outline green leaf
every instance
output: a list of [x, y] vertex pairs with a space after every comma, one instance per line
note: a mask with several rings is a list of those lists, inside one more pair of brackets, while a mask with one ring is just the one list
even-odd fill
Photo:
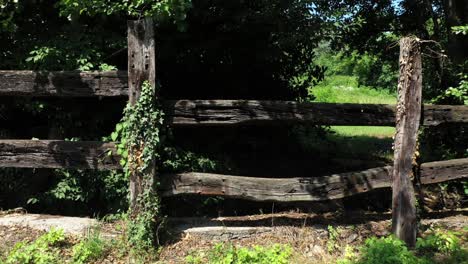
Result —
[[114, 141], [116, 141], [118, 137], [119, 134], [118, 133], [114, 131], [114, 132], [111, 133], [111, 139]]

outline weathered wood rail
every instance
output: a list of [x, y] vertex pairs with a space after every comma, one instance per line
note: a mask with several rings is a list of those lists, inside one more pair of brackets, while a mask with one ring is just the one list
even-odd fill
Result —
[[[260, 201], [294, 202], [301, 201], [321, 201], [341, 198], [377, 189], [391, 187], [392, 166], [385, 166], [362, 171], [337, 174], [327, 176], [295, 178], [263, 178], [192, 172], [162, 175], [161, 191], [163, 196], [194, 195], [212, 195]], [[119, 158], [115, 150], [115, 144], [111, 142], [40, 140], [0, 140], [0, 167], [41, 168], [68, 168], [91, 169], [120, 169]], [[451, 160], [422, 163], [420, 169], [420, 179], [422, 184], [431, 184], [468, 177], [468, 158]]]
[[2, 70], [0, 73], [0, 96], [29, 96], [42, 97], [46, 96], [69, 97], [97, 97], [101, 96], [105, 97], [128, 96], [128, 75], [126, 71], [91, 72], [69, 71], [48, 72], [36, 71], [8, 71]]
[[[375, 126], [395, 126], [396, 105], [372, 104], [347, 104], [325, 103], [300, 103], [292, 101], [264, 101], [242, 100], [179, 100], [164, 102], [168, 123], [179, 126], [212, 125], [264, 124], [290, 123], [298, 122], [325, 125], [352, 125]], [[422, 126], [435, 126], [445, 123], [468, 123], [468, 106], [436, 105], [423, 105]]]
[[92, 141], [78, 141], [46, 140], [0, 140], [0, 167], [35, 168], [66, 168], [89, 169], [121, 169], [119, 162], [120, 157], [116, 156], [115, 144], [111, 143]]
[[[253, 124], [304, 123], [327, 125], [354, 125], [395, 126], [396, 105], [369, 104], [300, 103], [291, 101], [222, 100], [174, 100], [164, 102], [167, 121], [174, 126], [221, 126]], [[0, 96], [26, 96], [43, 97], [47, 96], [70, 97], [117, 97], [128, 96], [128, 77], [126, 72], [117, 71], [105, 72], [44, 72], [22, 71], [0, 71]], [[422, 126], [435, 126], [444, 123], [461, 123], [468, 122], [468, 106], [437, 105], [424, 105], [422, 111]]]
[[[327, 176], [300, 178], [264, 178], [201, 173], [194, 173], [168, 174], [162, 176], [161, 191], [162, 196], [193, 195], [212, 195], [259, 201], [291, 202], [314, 201], [323, 201], [342, 198], [383, 188], [390, 188], [392, 184], [392, 177], [393, 171], [392, 166], [385, 166], [362, 171], [337, 174]], [[425, 185], [450, 180], [468, 178], [468, 158], [451, 160], [423, 163], [421, 167], [421, 184]]]

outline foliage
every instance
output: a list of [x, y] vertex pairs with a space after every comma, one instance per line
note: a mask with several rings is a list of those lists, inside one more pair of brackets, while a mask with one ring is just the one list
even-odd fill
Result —
[[357, 50], [349, 51], [345, 46], [341, 51], [337, 52], [331, 50], [330, 43], [323, 41], [315, 51], [317, 52], [317, 58], [316, 63], [326, 67], [326, 77], [334, 79], [333, 78], [337, 75], [355, 76], [357, 81], [356, 87], [361, 86], [373, 87], [377, 89], [384, 89], [393, 92], [396, 90], [396, 85], [398, 77], [398, 66], [395, 62], [382, 60], [379, 56], [366, 52], [361, 54]]
[[60, 263], [59, 249], [56, 247], [65, 240], [65, 236], [63, 230], [58, 230], [52, 229], [47, 233], [41, 236], [32, 243], [23, 242], [19, 242], [15, 245], [13, 249], [9, 254], [6, 260], [6, 263], [41, 264]]
[[331, 253], [338, 249], [339, 245], [337, 244], [337, 240], [339, 237], [338, 229], [334, 228], [333, 226], [329, 225], [327, 228], [328, 232], [327, 249], [328, 252]]
[[[123, 173], [119, 171], [101, 171], [70, 169], [56, 169], [54, 172], [54, 180], [46, 191], [32, 196], [27, 202], [32, 206], [41, 206], [49, 210], [60, 209], [59, 204], [73, 204], [75, 205], [69, 213], [79, 213], [80, 209], [76, 206], [81, 205], [88, 208], [82, 209], [97, 211], [103, 214], [120, 212], [124, 210], [128, 207], [127, 197], [128, 193], [128, 183], [127, 179]], [[67, 208], [62, 208], [63, 213]]]
[[186, 261], [191, 264], [211, 263], [214, 264], [284, 264], [289, 263], [289, 260], [292, 254], [292, 247], [276, 244], [267, 248], [259, 246], [256, 246], [252, 248], [238, 247], [231, 245], [227, 245], [220, 243], [215, 246], [206, 256], [200, 253], [197, 255], [190, 255], [186, 257]]
[[407, 264], [452, 263], [465, 263], [468, 259], [468, 253], [466, 249], [461, 246], [461, 240], [462, 234], [457, 232], [453, 232], [446, 230], [437, 229], [430, 230], [428, 235], [417, 239], [416, 247], [414, 251], [409, 251], [404, 242], [392, 236], [380, 238], [372, 237], [366, 240], [364, 245], [360, 248], [357, 254], [352, 253], [347, 255], [337, 262], [341, 264], [370, 264], [372, 263]]
[[134, 18], [150, 17], [154, 17], [161, 20], [164, 19], [172, 19], [179, 23], [185, 20], [187, 11], [191, 8], [191, 0], [160, 0], [156, 1], [150, 0], [99, 0], [60, 0], [59, 5], [61, 9], [61, 15], [66, 16], [78, 13], [79, 14], [85, 14], [93, 16], [100, 14], [111, 15], [117, 13], [122, 13]]
[[420, 251], [429, 252], [441, 252], [447, 254], [451, 254], [455, 252], [460, 250], [460, 241], [458, 237], [459, 234], [446, 230], [436, 229], [431, 232], [431, 234], [423, 238], [417, 238], [416, 248]]
[[457, 34], [466, 35], [468, 34], [468, 25], [463, 25], [459, 26], [454, 26], [451, 28], [453, 33]]
[[40, 70], [57, 68], [58, 65], [63, 69], [86, 71], [97, 69], [100, 70], [116, 70], [116, 67], [102, 62], [102, 53], [90, 46], [86, 47], [88, 43], [78, 42], [77, 44], [82, 45], [78, 47], [71, 42], [63, 43], [51, 41], [52, 42], [48, 45], [38, 47], [36, 46], [33, 50], [29, 52], [29, 56], [25, 60], [28, 66], [28, 68]]
[[185, 150], [179, 147], [171, 146], [166, 145], [162, 151], [161, 170], [167, 172], [187, 172], [191, 171], [204, 172], [214, 172], [222, 170], [222, 164], [215, 160], [211, 158], [204, 155]]
[[[458, 85], [454, 87], [450, 87], [443, 93], [432, 100], [433, 103], [443, 103], [448, 104], [446, 103], [455, 104], [463, 104], [468, 105], [468, 73], [464, 72], [460, 72], [460, 73], [456, 75], [458, 76], [460, 81], [459, 81]], [[468, 65], [468, 61], [466, 61], [464, 66], [467, 67]]]
[[341, 75], [336, 75], [325, 78], [325, 80], [309, 91], [315, 96], [314, 101], [318, 102], [339, 103], [350, 103], [373, 104], [394, 104], [396, 101], [396, 94], [383, 89], [364, 86], [359, 87], [357, 78], [353, 76]]
[[99, 233], [95, 232], [91, 233], [88, 233], [88, 236], [77, 244], [73, 246], [72, 251], [72, 257], [73, 263], [80, 264], [88, 263], [88, 262], [99, 259], [104, 253], [106, 249], [106, 245], [104, 241], [100, 238]]
[[417, 258], [412, 252], [408, 250], [404, 242], [392, 236], [387, 237], [379, 238], [373, 237], [366, 240], [365, 245], [361, 249], [361, 255], [359, 259], [356, 263], [363, 264], [409, 264], [426, 263], [426, 260]]
[[128, 179], [132, 174], [132, 177], [141, 177], [141, 192], [137, 198], [137, 205], [133, 208], [131, 208], [128, 227], [128, 242], [134, 246], [144, 248], [149, 248], [157, 243], [157, 225], [161, 222], [160, 209], [160, 199], [156, 191], [159, 183], [154, 181], [156, 171], [152, 170], [156, 161], [160, 160], [160, 151], [161, 145], [160, 132], [163, 122], [163, 113], [156, 95], [156, 87], [152, 87], [147, 80], [142, 86], [140, 96], [134, 105], [128, 104], [124, 111], [124, 115], [120, 123], [116, 124], [116, 129], [111, 135], [111, 139], [115, 141], [118, 140], [117, 149], [118, 153], [121, 157], [121, 164]]

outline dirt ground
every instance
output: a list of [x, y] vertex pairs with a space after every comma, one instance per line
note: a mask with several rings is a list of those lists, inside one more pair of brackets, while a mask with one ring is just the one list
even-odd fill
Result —
[[[236, 246], [245, 246], [249, 247], [254, 245], [269, 246], [277, 243], [290, 245], [294, 249], [293, 263], [330, 263], [343, 255], [346, 246], [358, 246], [369, 236], [385, 236], [390, 234], [391, 222], [391, 213], [383, 213], [356, 212], [344, 215], [340, 214], [307, 214], [290, 212], [284, 213], [237, 217], [226, 217], [210, 219], [191, 218], [175, 219], [170, 219], [170, 226], [179, 228], [179, 232], [173, 232], [168, 240], [164, 242], [157, 263], [185, 263], [186, 256], [208, 250], [221, 241], [230, 243]], [[468, 210], [431, 213], [425, 216], [421, 221], [420, 229], [422, 234], [431, 227], [442, 227], [449, 230], [461, 231], [468, 226]], [[188, 228], [195, 226], [216, 226], [233, 227], [237, 226], [268, 227], [270, 231], [249, 236], [229, 239], [218, 239], [188, 232]], [[32, 241], [45, 232], [27, 227], [17, 226], [0, 226], [0, 255], [5, 255], [18, 241]], [[97, 263], [129, 263], [128, 252], [113, 248], [107, 252], [106, 256]], [[118, 235], [119, 231], [110, 229], [118, 229], [121, 223], [113, 225], [106, 224], [102, 227]], [[330, 242], [330, 228], [336, 231], [337, 237]], [[69, 244], [70, 246], [77, 241], [76, 236], [71, 236]], [[70, 250], [64, 249], [65, 254]], [[116, 240], [121, 239], [114, 236]]]
[[[362, 213], [358, 212], [346, 215], [326, 214], [315, 215], [311, 214], [289, 213], [281, 214], [238, 217], [225, 217], [218, 220], [229, 226], [249, 223], [250, 226], [272, 226], [272, 232], [261, 233], [247, 238], [235, 239], [227, 241], [235, 246], [243, 246], [250, 247], [255, 245], [268, 246], [278, 243], [290, 245], [294, 249], [293, 263], [332, 263], [344, 254], [344, 247], [361, 245], [366, 238], [373, 236], [385, 236], [391, 233], [391, 213]], [[161, 263], [184, 263], [185, 257], [201, 250], [208, 250], [220, 242], [197, 235], [193, 235], [189, 233], [162, 248], [160, 259]], [[423, 233], [431, 228], [440, 227], [454, 231], [461, 231], [468, 226], [468, 211], [453, 211], [449, 212], [430, 213], [426, 218], [421, 220], [421, 225], [420, 229]], [[339, 234], [335, 241], [330, 241], [329, 226]]]

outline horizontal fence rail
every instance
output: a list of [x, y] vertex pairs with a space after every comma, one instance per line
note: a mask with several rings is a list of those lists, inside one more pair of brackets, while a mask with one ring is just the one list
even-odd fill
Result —
[[[283, 122], [292, 123], [296, 122], [323, 125], [348, 125], [395, 126], [395, 105], [373, 104], [352, 104], [322, 103], [300, 103], [292, 101], [265, 101], [243, 100], [179, 100], [164, 102], [168, 123], [178, 126], [211, 125], [265, 124]], [[435, 126], [444, 123], [468, 123], [468, 106], [436, 105], [424, 105], [422, 123], [426, 126]]]
[[[395, 105], [355, 104], [307, 103], [301, 103], [290, 101], [221, 100], [179, 100], [177, 101], [164, 101], [168, 121], [175, 126], [214, 125], [269, 124], [283, 122], [300, 122], [323, 125], [354, 125], [395, 126]], [[127, 72], [121, 71], [97, 72], [80, 72], [76, 71], [54, 72], [14, 71], [0, 71], [0, 96], [32, 96], [85, 97], [117, 97], [128, 96], [128, 77]], [[422, 125], [433, 126], [445, 123], [461, 123], [468, 122], [468, 106], [424, 105], [423, 112]]]
[[46, 96], [69, 97], [92, 97], [101, 96], [105, 97], [128, 96], [128, 76], [127, 71], [86, 72], [76, 71], [42, 72], [40, 71], [0, 71], [0, 95], [17, 96], [34, 96], [41, 97]]
[[[341, 198], [377, 189], [391, 187], [392, 166], [387, 166], [362, 171], [337, 174], [326, 176], [306, 178], [265, 178], [238, 176], [191, 172], [191, 173], [172, 174], [162, 175], [161, 191], [163, 196], [174, 196], [191, 194], [200, 195], [212, 195], [260, 201], [294, 202], [299, 201], [321, 201]], [[77, 141], [43, 140], [0, 140], [0, 167], [39, 168], [68, 168], [91, 169], [120, 169], [119, 158], [115, 150], [115, 144], [111, 142]], [[443, 161], [439, 161], [424, 163], [420, 165], [420, 179], [422, 184], [430, 184], [468, 177], [468, 158]]]
[[[392, 184], [392, 175], [393, 171], [391, 166], [385, 166], [357, 172], [351, 172], [311, 178], [262, 178], [224, 175], [205, 173], [188, 173], [163, 175], [161, 185], [162, 196], [172, 196], [192, 194], [201, 195], [213, 195], [259, 201], [292, 202], [311, 201], [323, 201], [342, 198], [383, 188], [390, 188]], [[420, 181], [424, 185], [468, 177], [468, 158], [444, 161], [428, 162], [421, 165]]]
[[119, 158], [116, 154], [114, 143], [110, 143], [93, 141], [73, 141], [51, 140], [0, 140], [0, 167], [35, 168], [66, 168], [89, 169], [120, 169]]

